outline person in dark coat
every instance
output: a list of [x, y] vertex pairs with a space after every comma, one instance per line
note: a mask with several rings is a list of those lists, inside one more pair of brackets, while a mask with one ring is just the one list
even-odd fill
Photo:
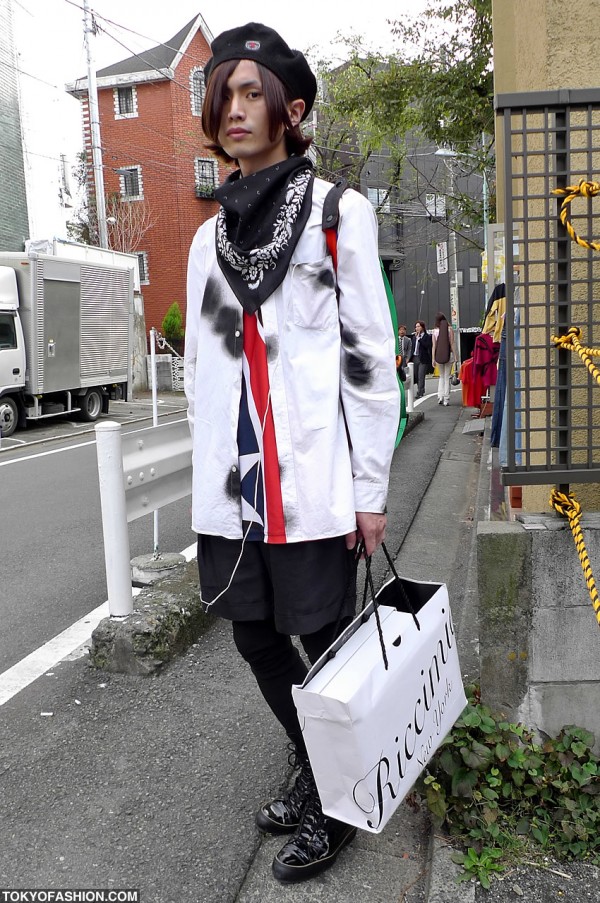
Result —
[[422, 398], [425, 392], [425, 379], [427, 374], [432, 372], [432, 340], [431, 336], [427, 331], [426, 324], [420, 320], [415, 323], [415, 331], [411, 337], [411, 360], [414, 365], [414, 377], [417, 388], [416, 398]]

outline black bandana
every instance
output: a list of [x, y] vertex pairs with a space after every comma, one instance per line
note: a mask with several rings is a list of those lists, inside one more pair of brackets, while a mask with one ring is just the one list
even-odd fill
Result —
[[291, 157], [282, 162], [244, 178], [239, 171], [233, 174], [215, 192], [216, 198], [222, 205], [217, 217], [216, 238], [217, 261], [231, 288], [247, 313], [254, 313], [279, 286], [285, 277], [294, 249], [310, 214], [312, 199], [313, 171], [311, 162], [305, 157]]

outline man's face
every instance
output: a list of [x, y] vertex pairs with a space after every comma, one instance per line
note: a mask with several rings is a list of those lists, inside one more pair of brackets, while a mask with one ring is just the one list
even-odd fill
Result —
[[402, 337], [406, 336], [406, 328], [403, 326], [402, 325], [399, 329], [399, 336]]
[[274, 141], [269, 136], [269, 127], [268, 114], [258, 68], [255, 62], [247, 60], [241, 60], [228, 80], [218, 138], [219, 143], [229, 156], [238, 160], [243, 177], [287, 159], [284, 136], [284, 128], [282, 124]]

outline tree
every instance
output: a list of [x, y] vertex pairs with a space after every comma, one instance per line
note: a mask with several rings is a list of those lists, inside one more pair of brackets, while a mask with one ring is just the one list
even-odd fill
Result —
[[472, 149], [480, 144], [482, 133], [492, 135], [494, 130], [493, 81], [492, 0], [430, 0], [426, 10], [414, 20], [405, 17], [393, 23], [392, 31], [404, 44], [413, 48], [410, 64], [404, 74], [409, 82], [409, 91], [418, 107], [420, 128], [424, 135], [437, 144], [449, 144], [456, 148]]
[[178, 342], [184, 337], [183, 319], [182, 312], [180, 308], [179, 303], [175, 301], [169, 307], [162, 322], [162, 331], [165, 337], [171, 342]]
[[[157, 219], [146, 200], [126, 201], [117, 191], [106, 195], [105, 202], [108, 243], [112, 250], [127, 253], [135, 253], [138, 249], [145, 233], [155, 225]], [[97, 211], [94, 192], [90, 190], [89, 169], [86, 153], [82, 152], [79, 156], [77, 164], [73, 171], [74, 178], [82, 192], [84, 199], [77, 210], [74, 219], [66, 225], [69, 237], [76, 241], [93, 245], [98, 245]]]
[[106, 211], [109, 245], [111, 249], [126, 253], [135, 253], [139, 247], [144, 234], [155, 225], [157, 218], [153, 214], [147, 200], [126, 201], [117, 192], [107, 195], [106, 202]]
[[91, 220], [96, 221], [95, 210], [90, 212], [89, 196], [87, 190], [87, 174], [88, 170], [85, 151], [81, 151], [77, 157], [77, 163], [72, 172], [74, 179], [78, 186], [79, 194], [83, 196], [83, 200], [76, 209], [74, 218], [67, 223], [67, 232], [70, 238], [74, 241], [86, 244], [92, 244], [91, 229]]
[[[379, 187], [373, 195], [382, 224], [397, 216], [399, 241], [403, 243], [401, 216], [423, 204], [423, 190], [448, 196], [448, 172], [442, 161], [438, 167], [422, 166], [422, 172], [410, 172], [419, 156], [431, 156], [436, 147], [447, 145], [455, 149], [458, 155], [454, 162], [454, 191], [446, 212], [452, 213], [449, 229], [458, 223], [480, 227], [484, 219], [483, 189], [473, 198], [471, 181], [468, 192], [459, 190], [469, 176], [476, 172], [486, 185], [488, 219], [493, 218], [494, 203], [493, 110], [491, 0], [431, 0], [425, 12], [416, 18], [395, 21], [391, 30], [402, 40], [402, 53], [383, 54], [367, 50], [359, 39], [343, 39], [348, 60], [336, 69], [323, 60], [317, 67], [322, 89], [314, 143], [318, 173], [329, 179], [345, 174], [352, 186], [358, 188], [366, 175]], [[473, 241], [467, 229], [466, 241]]]
[[400, 73], [405, 63], [400, 58], [366, 50], [358, 39], [343, 39], [349, 58], [343, 65], [334, 68], [329, 61], [320, 61], [317, 68], [322, 98], [318, 106], [315, 145], [317, 171], [326, 178], [346, 177], [352, 187], [359, 188], [365, 167], [372, 155], [384, 150], [397, 176], [400, 172], [404, 146], [403, 137], [416, 120]]

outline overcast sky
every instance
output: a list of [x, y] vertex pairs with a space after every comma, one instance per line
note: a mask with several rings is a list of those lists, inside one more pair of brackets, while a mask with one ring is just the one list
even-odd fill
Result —
[[[23, 125], [32, 238], [65, 237], [64, 217], [57, 202], [61, 153], [65, 154], [70, 167], [82, 145], [79, 103], [65, 93], [64, 86], [87, 73], [83, 28], [83, 11], [81, 0], [13, 0]], [[328, 56], [336, 56], [334, 45], [337, 32], [361, 34], [372, 47], [392, 50], [395, 45], [387, 20], [396, 18], [404, 11], [413, 13], [425, 5], [425, 0], [367, 0], [366, 4], [353, 0], [326, 2], [311, 0], [293, 3], [282, 0], [254, 0], [247, 14], [240, 14], [241, 4], [203, 3], [198, 0], [179, 0], [171, 6], [142, 0], [90, 0], [90, 8], [96, 13], [101, 32], [90, 40], [96, 70], [169, 39], [200, 13], [213, 36], [226, 29], [254, 20], [276, 28], [291, 46], [307, 51], [311, 49]]]

